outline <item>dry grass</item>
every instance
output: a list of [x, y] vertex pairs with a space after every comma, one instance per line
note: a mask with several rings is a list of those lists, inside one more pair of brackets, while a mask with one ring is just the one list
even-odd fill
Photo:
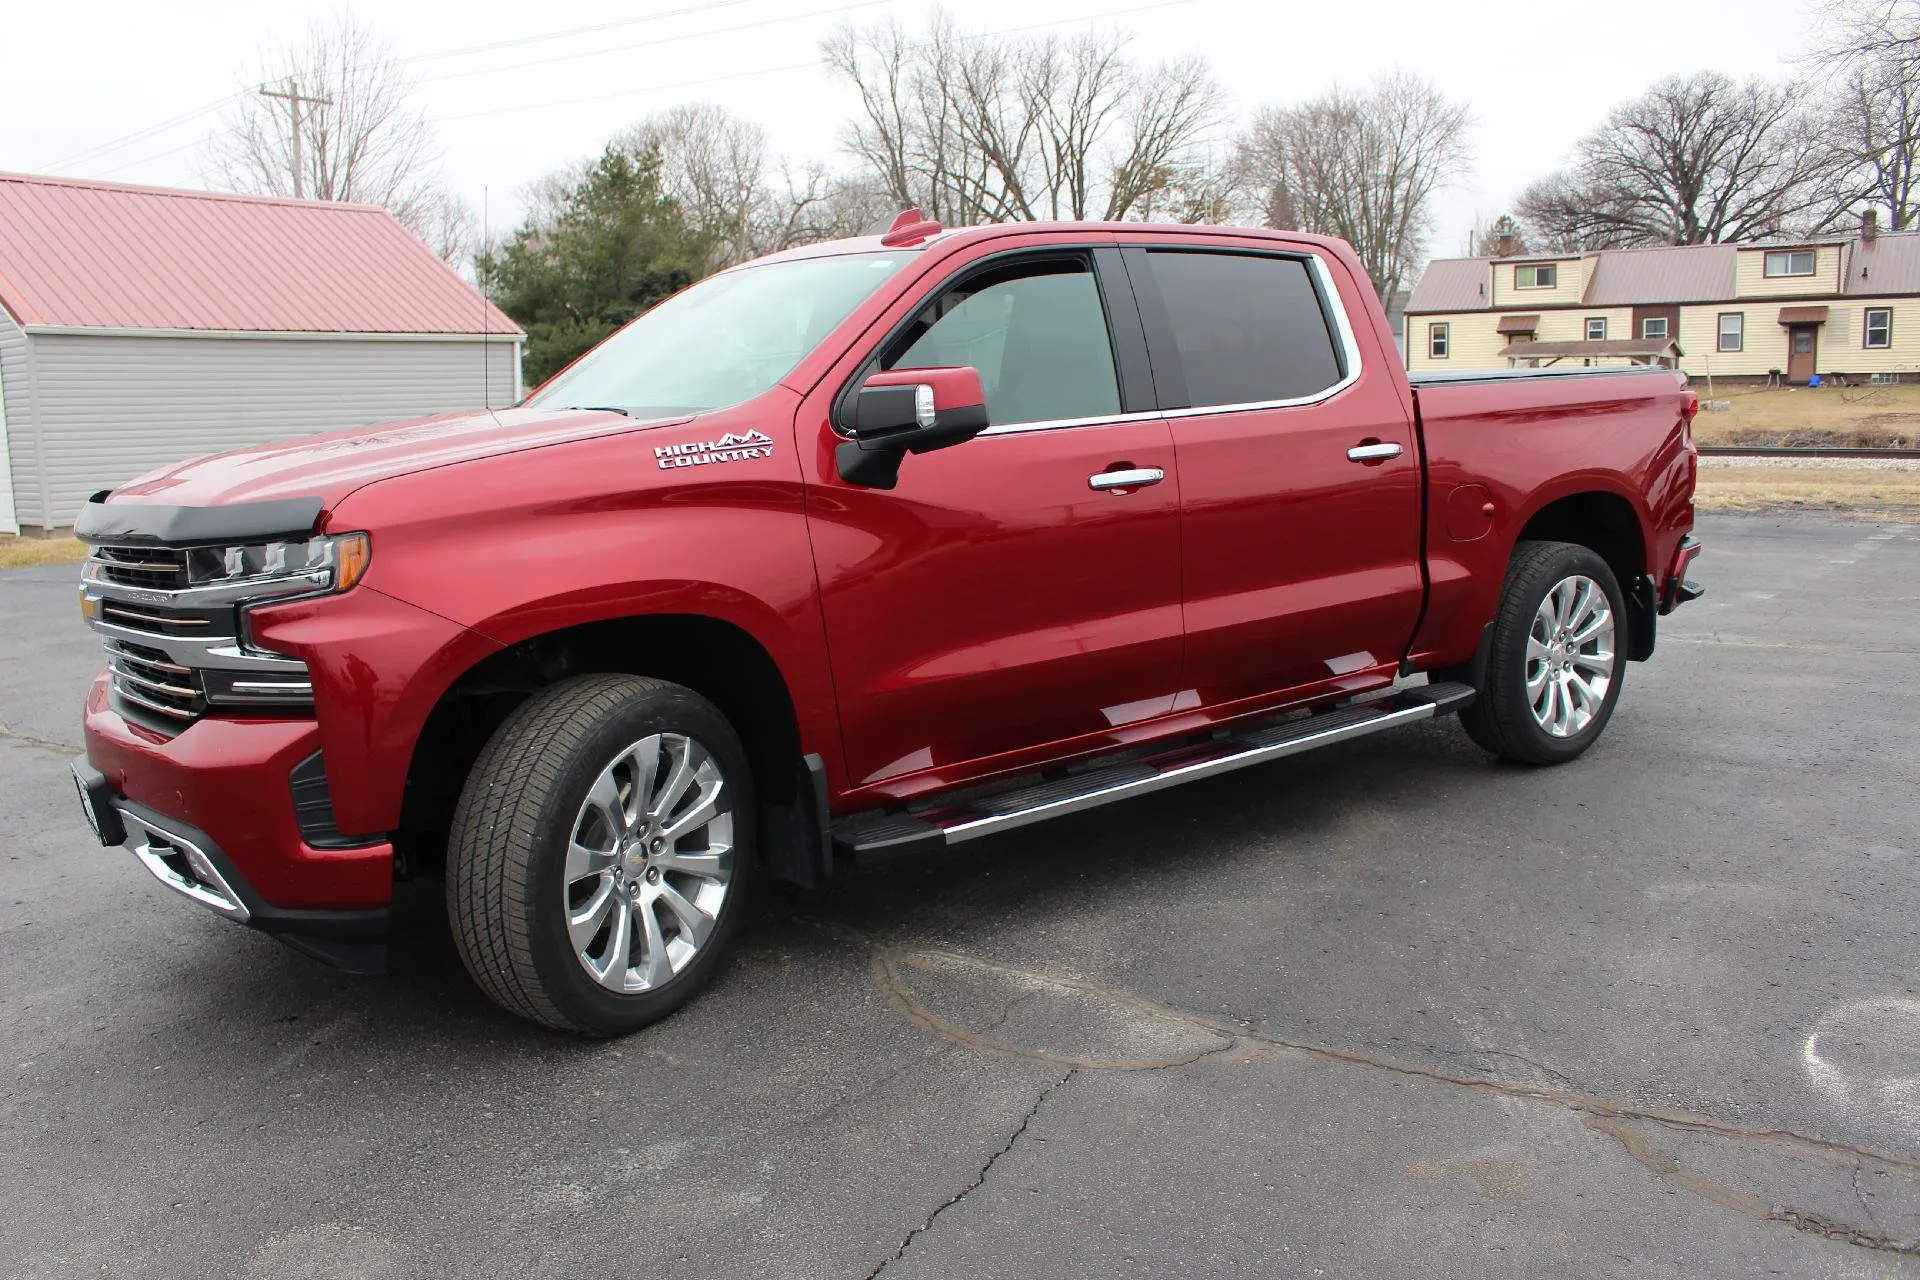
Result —
[[87, 555], [87, 547], [73, 538], [29, 538], [0, 536], [0, 570], [38, 565], [79, 562]]
[[1879, 470], [1818, 467], [1709, 467], [1699, 470], [1695, 503], [1704, 510], [1750, 511], [1782, 507], [1846, 508], [1901, 522], [1920, 522], [1920, 470]]
[[[1694, 422], [1694, 437], [1703, 444], [1735, 444], [1856, 445], [1865, 447], [1912, 446], [1920, 436], [1920, 384], [1879, 387], [1843, 387], [1718, 390], [1715, 395], [1731, 403], [1729, 411], [1702, 412]], [[1705, 379], [1695, 378], [1692, 387], [1705, 400], [1708, 396]]]

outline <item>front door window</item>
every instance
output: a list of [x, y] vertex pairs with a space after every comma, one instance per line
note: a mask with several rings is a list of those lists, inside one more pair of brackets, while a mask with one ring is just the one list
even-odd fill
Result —
[[992, 426], [1113, 417], [1120, 412], [1119, 382], [1098, 287], [1086, 259], [1075, 256], [1009, 264], [973, 277], [928, 304], [882, 363], [885, 370], [969, 366], [979, 371]]

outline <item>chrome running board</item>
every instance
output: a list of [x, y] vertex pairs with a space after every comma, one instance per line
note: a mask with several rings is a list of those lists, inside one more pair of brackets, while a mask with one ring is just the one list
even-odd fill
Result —
[[1474, 700], [1474, 691], [1465, 684], [1440, 683], [1401, 690], [1378, 700], [1355, 703], [1304, 717], [1297, 716], [1157, 749], [1154, 753], [1107, 763], [1097, 761], [1056, 779], [1019, 782], [1003, 789], [970, 792], [961, 797], [938, 799], [899, 810], [857, 814], [832, 824], [835, 854], [890, 853], [951, 845], [1327, 746], [1458, 710]]

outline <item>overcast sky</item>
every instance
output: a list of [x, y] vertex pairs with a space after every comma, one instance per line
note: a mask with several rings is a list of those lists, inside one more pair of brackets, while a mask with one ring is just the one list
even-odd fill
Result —
[[[1474, 106], [1473, 170], [1441, 199], [1431, 252], [1440, 257], [1462, 253], [1471, 226], [1502, 211], [1525, 182], [1559, 161], [1610, 105], [1664, 74], [1710, 68], [1736, 75], [1785, 73], [1813, 23], [1804, 0], [1674, 0], [1654, 6], [1437, 2], [1433, 0], [1262, 0], [970, 0], [950, 6], [970, 28], [1073, 30], [1096, 22], [1130, 29], [1143, 59], [1196, 51], [1208, 57], [1242, 117], [1262, 103], [1299, 100], [1338, 82], [1359, 82], [1399, 64], [1427, 75]], [[448, 182], [503, 234], [518, 221], [525, 184], [556, 165], [595, 152], [617, 128], [675, 102], [715, 100], [765, 125], [782, 152], [839, 163], [838, 128], [854, 109], [851, 93], [816, 64], [818, 39], [843, 21], [867, 23], [891, 14], [917, 26], [933, 0], [577, 0], [540, 6], [507, 0], [382, 0], [349, 7], [383, 35], [421, 78], [419, 98], [438, 128]], [[77, 3], [14, 3], [0, 20], [0, 169], [192, 187], [203, 185], [203, 143], [216, 117], [203, 110], [223, 95], [251, 89], [262, 47], [298, 38], [310, 18], [338, 10], [331, 0], [82, 0]], [[544, 38], [597, 24], [601, 30]]]

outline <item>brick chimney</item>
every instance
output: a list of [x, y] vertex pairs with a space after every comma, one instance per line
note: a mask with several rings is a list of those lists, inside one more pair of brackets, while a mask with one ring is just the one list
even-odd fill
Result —
[[1510, 232], [1502, 232], [1497, 238], [1495, 244], [1496, 257], [1505, 258], [1514, 256], [1518, 251], [1517, 237]]
[[1873, 244], [1877, 238], [1878, 226], [1878, 209], [1868, 208], [1861, 215], [1860, 237], [1865, 244]]

